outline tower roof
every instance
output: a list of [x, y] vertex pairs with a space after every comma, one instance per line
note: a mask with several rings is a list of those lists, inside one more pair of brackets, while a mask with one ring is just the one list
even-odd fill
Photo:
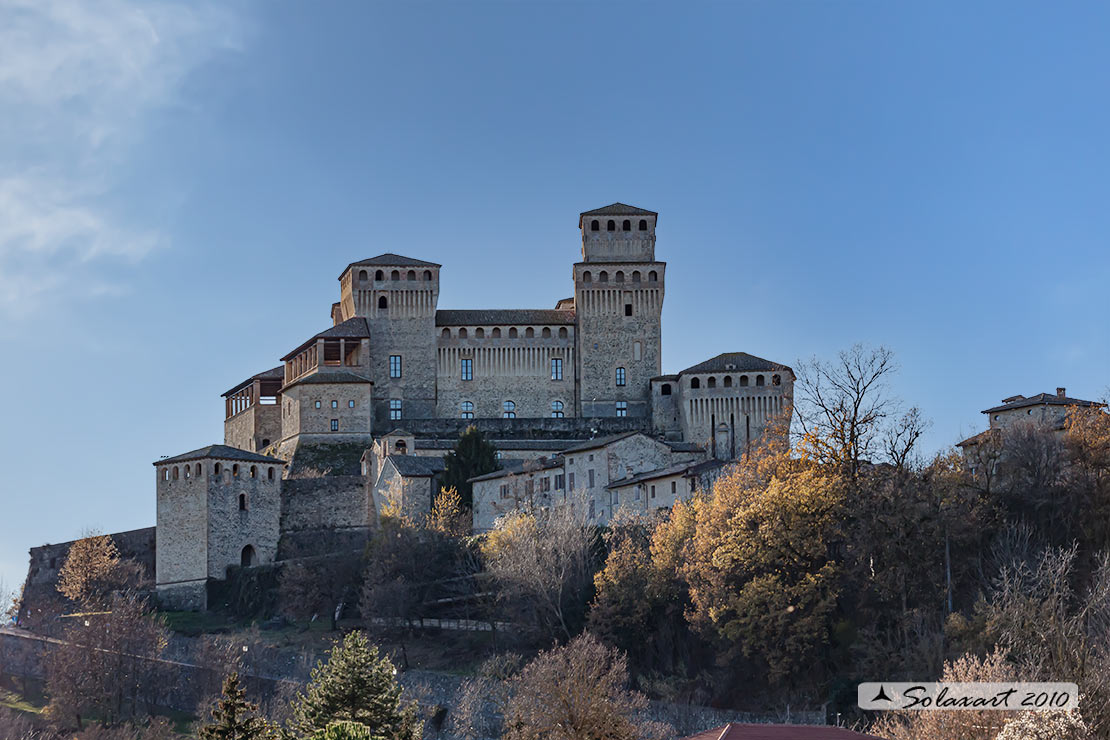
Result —
[[365, 317], [353, 317], [315, 335], [281, 358], [282, 362], [287, 361], [320, 339], [361, 339], [370, 337], [369, 327]]
[[658, 213], [644, 209], [617, 202], [606, 206], [580, 213], [579, 225], [581, 226], [582, 222], [586, 217], [593, 216], [626, 215], [639, 216], [653, 216], [658, 217]]
[[441, 267], [440, 264], [429, 262], [392, 253], [383, 253], [383, 254], [356, 262], [350, 263], [343, 273], [355, 266], [377, 266], [400, 267]]
[[284, 465], [285, 461], [278, 458], [267, 456], [220, 444], [213, 444], [196, 450], [156, 461], [152, 465], [162, 465], [209, 458], [238, 461], [270, 463]]
[[793, 372], [790, 367], [742, 352], [733, 352], [731, 353], [723, 353], [715, 357], [681, 371], [678, 375], [693, 373], [728, 372], [733, 371], [746, 372], [779, 370]]

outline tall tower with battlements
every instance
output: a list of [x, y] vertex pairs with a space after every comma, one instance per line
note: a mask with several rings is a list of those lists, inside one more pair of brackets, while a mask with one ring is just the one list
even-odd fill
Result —
[[661, 311], [663, 303], [665, 263], [655, 260], [657, 213], [615, 202], [609, 206], [581, 213], [579, 224], [582, 235], [582, 261], [574, 265], [576, 323], [577, 393], [581, 417], [650, 416], [650, 379], [661, 372]]

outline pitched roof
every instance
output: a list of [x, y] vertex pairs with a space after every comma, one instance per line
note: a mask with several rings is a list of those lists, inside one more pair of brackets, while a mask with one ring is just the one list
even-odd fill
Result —
[[614, 442], [636, 435], [642, 435], [644, 432], [634, 431], [620, 433], [597, 438], [580, 443], [564, 450], [562, 454], [570, 454], [606, 446]]
[[987, 414], [1032, 406], [1047, 405], [1088, 407], [1105, 405], [1090, 401], [1047, 393], [1043, 393], [1030, 397], [1010, 397], [1016, 399], [985, 410], [981, 413]]
[[297, 385], [330, 384], [346, 384], [361, 383], [373, 385], [373, 382], [366, 378], [347, 371], [334, 371], [330, 369], [323, 371], [318, 371], [297, 378], [287, 384], [283, 389]]
[[681, 371], [679, 375], [694, 373], [727, 372], [733, 371], [742, 372], [765, 371], [772, 371], [776, 370], [793, 372], [789, 366], [774, 362], [742, 352], [724, 353]]
[[695, 476], [717, 468], [724, 467], [727, 463], [714, 459], [695, 463], [685, 462], [675, 464], [661, 468], [640, 473], [615, 481], [608, 485], [607, 489], [627, 486], [648, 480], [652, 480], [673, 475], [682, 475], [688, 477]]
[[436, 326], [511, 324], [545, 324], [572, 325], [575, 320], [574, 310], [550, 309], [490, 309], [486, 310], [436, 310]]
[[606, 206], [580, 213], [581, 217], [591, 216], [612, 215], [642, 215], [659, 216], [656, 212], [651, 211], [617, 202]]
[[705, 731], [682, 739], [683, 740], [880, 740], [874, 736], [863, 734], [837, 727], [818, 725], [751, 724], [730, 723], [730, 724]]
[[502, 460], [502, 469], [471, 478], [467, 482], [490, 480], [513, 475], [538, 472], [561, 467], [563, 463], [562, 457], [544, 457], [527, 460]]
[[436, 263], [421, 260], [400, 255], [393, 253], [383, 253], [383, 254], [348, 264], [348, 269], [355, 266], [378, 266], [401, 267], [441, 267], [441, 265]]
[[702, 452], [705, 448], [702, 446], [692, 442], [687, 442], [664, 440], [664, 442], [672, 451], [679, 452]]
[[196, 450], [153, 462], [155, 466], [201, 459], [214, 458], [239, 461], [268, 463], [284, 465], [285, 461], [278, 458], [271, 457], [220, 444], [213, 444]]
[[445, 468], [445, 463], [442, 457], [435, 456], [389, 455], [386, 459], [392, 463], [402, 477], [430, 477], [440, 474]]
[[959, 447], [975, 446], [992, 438], [1000, 431], [996, 429], [988, 429], [955, 444]]
[[318, 333], [281, 358], [284, 363], [320, 339], [361, 339], [370, 337], [368, 322], [364, 317], [354, 317]]
[[284, 366], [279, 366], [269, 370], [263, 371], [248, 378], [221, 395], [226, 397], [251, 384], [256, 380], [284, 380]]
[[[545, 440], [489, 439], [496, 449], [502, 451], [560, 451], [574, 444], [578, 444], [580, 440], [553, 439]], [[457, 443], [457, 439], [416, 439], [416, 445], [417, 449], [438, 449], [453, 450]]]

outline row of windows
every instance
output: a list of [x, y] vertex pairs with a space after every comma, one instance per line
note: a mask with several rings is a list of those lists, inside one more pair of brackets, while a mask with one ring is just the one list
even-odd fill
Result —
[[[196, 463], [195, 466], [189, 465], [169, 467], [163, 469], [163, 480], [170, 480], [189, 479], [193, 477], [200, 477], [203, 473], [201, 463]], [[212, 474], [218, 477], [222, 473], [229, 477], [239, 478], [240, 474], [240, 465], [234, 464], [229, 471], [219, 463], [215, 463]], [[258, 466], [250, 465], [248, 472], [249, 478], [256, 479], [260, 475]], [[275, 480], [275, 467], [267, 467], [266, 475], [269, 480]]]
[[[707, 388], [713, 388], [717, 387], [717, 382], [716, 377], [710, 376], [706, 381]], [[695, 377], [690, 380], [690, 389], [697, 389], [701, 387], [700, 379]], [[755, 376], [755, 386], [765, 386], [765, 378], [762, 374]], [[746, 375], [741, 375], [739, 381], [739, 386], [744, 387], [749, 386], [749, 377]], [[781, 376], [777, 374], [771, 376], [772, 386], [781, 386]], [[730, 375], [723, 378], [723, 387], [732, 387], [734, 381]], [[666, 391], [662, 395], [669, 395]]]
[[[603, 270], [598, 273], [598, 283], [609, 283], [609, 273]], [[619, 283], [625, 282], [625, 273], [622, 271], [617, 271], [614, 275], [614, 282]], [[585, 271], [582, 276], [583, 282], [588, 283], [593, 282], [593, 274], [589, 271]], [[636, 283], [641, 282], [641, 274], [638, 270], [631, 273], [631, 282]], [[653, 270], [648, 273], [648, 282], [658, 282], [658, 273]]]
[[[369, 278], [368, 270], [360, 270], [358, 274], [358, 278], [361, 283], [367, 282]], [[417, 279], [417, 272], [409, 269], [405, 275], [406, 280], [413, 281]], [[422, 280], [429, 281], [433, 280], [433, 274], [429, 269], [422, 272]], [[392, 270], [390, 274], [390, 279], [396, 281], [401, 279], [401, 273], [397, 270]], [[385, 279], [383, 270], [377, 270], [374, 275], [375, 281], [381, 281]]]
[[[336, 400], [330, 400], [330, 407], [333, 409], [339, 409], [339, 402]], [[348, 408], [355, 408], [356, 404], [355, 400], [348, 400], [347, 403]], [[322, 401], [316, 400], [314, 403], [314, 408], [318, 409], [322, 408]]]
[[[623, 219], [621, 226], [621, 231], [632, 231], [632, 222], [628, 219]], [[595, 219], [591, 221], [590, 228], [591, 231], [600, 231], [600, 224], [599, 220]], [[611, 219], [607, 221], [606, 228], [607, 231], [616, 231], [616, 221]], [[638, 225], [638, 231], [647, 231], [648, 227], [646, 219], [640, 219]]]
[[[457, 338], [462, 339], [470, 338], [466, 327], [457, 329]], [[474, 330], [474, 338], [486, 338], [485, 328], [479, 327]], [[489, 334], [493, 338], [502, 338], [502, 332], [501, 327], [494, 327]], [[553, 334], [551, 327], [544, 327], [541, 331], [541, 338], [551, 338]], [[565, 339], [569, 336], [567, 328], [562, 327], [557, 330], [557, 336], [561, 339]], [[519, 338], [519, 332], [516, 327], [509, 327], [508, 332], [508, 338]], [[525, 338], [535, 338], [535, 328], [527, 327], [524, 332]], [[442, 338], [450, 339], [452, 335], [451, 329], [445, 327], [441, 333]]]
[[[539, 479], [539, 491], [542, 493], [547, 493], [551, 491], [553, 487], [552, 475]], [[557, 474], [553, 476], [554, 480], [554, 490], [563, 490], [565, 483], [565, 476], [562, 474]], [[525, 482], [525, 495], [531, 496], [535, 491], [535, 480], [530, 479]], [[506, 499], [510, 498], [510, 484], [502, 484], [500, 487], [500, 495], [501, 499]]]

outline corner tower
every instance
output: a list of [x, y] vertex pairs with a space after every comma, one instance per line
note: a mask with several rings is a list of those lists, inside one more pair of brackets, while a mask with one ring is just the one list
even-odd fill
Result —
[[577, 392], [581, 417], [650, 416], [650, 379], [661, 372], [661, 311], [663, 302], [665, 263], [655, 261], [655, 249], [657, 213], [619, 203], [580, 214], [579, 226], [582, 233], [582, 261], [574, 265], [576, 323]]

